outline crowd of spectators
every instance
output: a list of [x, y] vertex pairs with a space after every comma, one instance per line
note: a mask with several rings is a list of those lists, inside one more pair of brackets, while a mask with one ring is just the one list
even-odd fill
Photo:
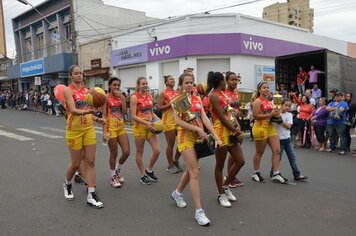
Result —
[[54, 94], [47, 91], [40, 91], [29, 89], [29, 90], [22, 92], [7, 90], [0, 90], [0, 105], [1, 109], [5, 109], [24, 110], [29, 111], [42, 112], [49, 115], [55, 115], [57, 116], [64, 115], [64, 109], [62, 103], [55, 98]]

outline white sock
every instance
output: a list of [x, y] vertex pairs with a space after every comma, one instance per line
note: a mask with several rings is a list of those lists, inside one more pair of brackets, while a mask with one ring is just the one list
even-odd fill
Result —
[[273, 171], [273, 175], [276, 175], [280, 173], [280, 171]]
[[175, 191], [178, 196], [182, 196], [182, 192], [181, 194], [177, 189]]
[[89, 187], [88, 190], [88, 194], [93, 193], [95, 192], [95, 188], [93, 188]]
[[115, 170], [110, 170], [111, 176], [112, 178], [115, 174], [116, 176], [116, 174]]
[[146, 169], [146, 170], [148, 173], [152, 173], [152, 170], [150, 170]]
[[72, 184], [72, 180], [69, 181], [65, 179], [65, 184], [68, 185]]
[[260, 170], [255, 170], [254, 173], [255, 174], [258, 172], [260, 172]]
[[203, 209], [196, 209], [196, 211], [197, 213]]
[[116, 169], [121, 169], [122, 165], [121, 167], [121, 163], [120, 165], [118, 161], [116, 165]]

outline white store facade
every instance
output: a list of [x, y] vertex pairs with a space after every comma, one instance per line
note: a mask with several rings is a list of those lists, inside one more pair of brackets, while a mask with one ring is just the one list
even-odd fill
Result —
[[313, 34], [303, 29], [239, 14], [222, 14], [218, 15], [210, 15], [188, 16], [154, 25], [143, 29], [137, 29], [113, 38], [116, 43], [110, 55], [110, 64], [114, 68], [113, 75], [121, 78], [123, 87], [135, 87], [137, 77], [142, 76], [148, 77], [150, 88], [164, 89], [163, 75], [172, 75], [177, 79], [184, 69], [193, 67], [197, 83], [206, 82], [207, 72], [212, 71], [224, 72], [231, 71], [238, 73], [243, 77], [241, 87], [254, 89], [260, 80], [264, 79], [269, 81], [273, 84], [275, 78], [274, 71], [275, 58], [279, 56], [322, 49], [328, 49], [344, 55], [353, 56], [350, 47], [356, 45], [347, 42]]

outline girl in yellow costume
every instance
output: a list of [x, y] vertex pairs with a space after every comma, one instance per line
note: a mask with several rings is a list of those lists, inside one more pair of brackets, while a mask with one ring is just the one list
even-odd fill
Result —
[[[126, 98], [120, 92], [121, 80], [115, 77], [111, 77], [108, 82], [109, 88], [109, 92], [107, 96], [107, 101], [102, 108], [103, 112], [103, 118], [107, 119], [106, 125], [103, 125], [103, 141], [108, 142], [108, 146], [110, 151], [109, 163], [111, 176], [111, 183], [112, 187], [116, 188], [122, 186], [120, 185], [125, 181], [121, 173], [121, 167], [127, 159], [130, 154], [130, 149], [129, 140], [125, 130], [123, 115], [127, 112], [126, 102]], [[121, 146], [122, 154], [118, 162], [116, 163], [118, 152], [118, 144]]]
[[[231, 207], [230, 201], [237, 201], [236, 197], [234, 196], [228, 186], [228, 184], [232, 181], [234, 177], [245, 163], [241, 147], [237, 137], [241, 134], [240, 127], [235, 117], [233, 118], [231, 113], [227, 112], [227, 108], [229, 108], [229, 101], [223, 92], [227, 88], [223, 74], [219, 72], [211, 72], [208, 73], [208, 91], [214, 89], [209, 95], [209, 100], [212, 114], [212, 118], [214, 125], [214, 129], [222, 141], [222, 145], [217, 149], [215, 154], [216, 158], [215, 173], [215, 178], [219, 196], [218, 195], [218, 200], [221, 206], [226, 207]], [[234, 165], [230, 168], [225, 181], [223, 183], [223, 177], [222, 173], [227, 155], [228, 151], [234, 161]], [[234, 121], [234, 124], [230, 121], [231, 117]]]
[[162, 116], [162, 120], [165, 126], [164, 131], [165, 137], [167, 142], [166, 153], [168, 164], [167, 172], [175, 174], [183, 170], [179, 166], [178, 161], [180, 154], [177, 149], [175, 157], [173, 160], [173, 154], [174, 146], [176, 139], [176, 124], [174, 119], [173, 112], [172, 108], [169, 102], [180, 93], [174, 89], [175, 83], [175, 79], [170, 75], [167, 76], [164, 76], [164, 81], [167, 88], [160, 93], [158, 103], [158, 109], [163, 112]]
[[71, 66], [69, 70], [69, 76], [72, 81], [72, 84], [64, 90], [64, 97], [66, 104], [67, 112], [68, 116], [66, 122], [66, 142], [68, 146], [71, 158], [71, 162], [67, 168], [64, 186], [64, 195], [67, 200], [74, 200], [74, 195], [72, 191], [72, 179], [76, 170], [79, 168], [84, 151], [84, 160], [86, 163], [86, 172], [85, 176], [88, 184], [87, 204], [96, 208], [101, 208], [104, 206], [95, 192], [95, 183], [96, 173], [95, 162], [96, 140], [96, 135], [93, 121], [97, 121], [105, 125], [105, 119], [96, 117], [92, 115], [93, 111], [88, 105], [85, 98], [86, 89], [81, 85], [83, 78], [83, 74], [80, 67], [76, 66]]
[[201, 206], [199, 180], [198, 162], [194, 146], [198, 138], [202, 140], [206, 139], [207, 135], [204, 131], [204, 126], [209, 130], [215, 139], [215, 145], [217, 146], [223, 144], [215, 132], [211, 124], [204, 111], [200, 98], [194, 95], [190, 95], [193, 88], [194, 81], [192, 76], [188, 74], [182, 74], [179, 78], [180, 92], [188, 93], [191, 99], [191, 107], [190, 112], [196, 115], [196, 119], [191, 123], [187, 123], [185, 120], [185, 115], [179, 116], [175, 113], [174, 116], [177, 126], [178, 148], [182, 155], [186, 165], [186, 169], [182, 176], [179, 184], [176, 190], [171, 193], [171, 198], [176, 201], [177, 206], [181, 208], [186, 207], [186, 202], [184, 201], [182, 193], [189, 182], [190, 185], [192, 196], [196, 210], [195, 215], [195, 219], [199, 225], [208, 225], [210, 222]]
[[[136, 89], [136, 93], [131, 97], [130, 102], [131, 117], [134, 122], [133, 127], [133, 135], [135, 139], [136, 151], [136, 162], [140, 172], [140, 182], [143, 184], [148, 185], [152, 182], [157, 182], [158, 178], [154, 175], [153, 167], [157, 160], [160, 152], [159, 140], [155, 132], [151, 123], [152, 119], [159, 119], [153, 111], [154, 101], [152, 97], [148, 92], [148, 83], [146, 77], [139, 77], [137, 80]], [[146, 139], [150, 145], [152, 149], [152, 155], [150, 159], [149, 163], [146, 169], [144, 167], [143, 156], [144, 146]]]
[[267, 143], [270, 147], [272, 152], [272, 166], [273, 172], [272, 181], [280, 183], [286, 183], [288, 180], [283, 177], [280, 173], [279, 165], [280, 155], [280, 146], [279, 137], [274, 125], [270, 120], [274, 116], [280, 115], [280, 112], [273, 109], [273, 103], [269, 100], [270, 92], [268, 82], [263, 81], [258, 84], [257, 89], [257, 97], [254, 101], [252, 105], [253, 111], [254, 122], [252, 130], [255, 141], [256, 151], [254, 155], [253, 160], [254, 173], [252, 176], [252, 180], [259, 182], [264, 182], [264, 179], [261, 175], [259, 170], [261, 159], [264, 153]]
[[[225, 78], [227, 86], [226, 91], [225, 89], [224, 93], [227, 97], [229, 101], [230, 106], [233, 108], [235, 112], [235, 116], [238, 117], [242, 115], [242, 112], [240, 112], [239, 108], [241, 104], [239, 98], [239, 92], [237, 86], [237, 85], [241, 83], [241, 78], [240, 76], [233, 72], [227, 72]], [[233, 179], [233, 181], [229, 183], [229, 188], [234, 188], [238, 186], [242, 186], [245, 184], [244, 183], [238, 180], [235, 175]], [[231, 156], [228, 159], [228, 163], [227, 168], [229, 171], [235, 162]], [[238, 138], [240, 145], [242, 145], [243, 139], [243, 132]]]

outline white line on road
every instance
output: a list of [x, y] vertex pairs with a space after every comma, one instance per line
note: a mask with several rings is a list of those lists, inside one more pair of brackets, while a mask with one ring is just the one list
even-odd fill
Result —
[[64, 138], [61, 136], [59, 136], [46, 133], [34, 130], [22, 128], [17, 128], [17, 130], [25, 132], [30, 133], [41, 136], [51, 138], [51, 139]]
[[40, 128], [53, 131], [58, 132], [64, 133], [67, 131], [64, 129], [60, 129], [49, 127], [40, 127]]
[[27, 137], [23, 136], [8, 132], [1, 130], [0, 131], [0, 136], [3, 136], [14, 139], [21, 141], [25, 141], [34, 140], [34, 139]]

